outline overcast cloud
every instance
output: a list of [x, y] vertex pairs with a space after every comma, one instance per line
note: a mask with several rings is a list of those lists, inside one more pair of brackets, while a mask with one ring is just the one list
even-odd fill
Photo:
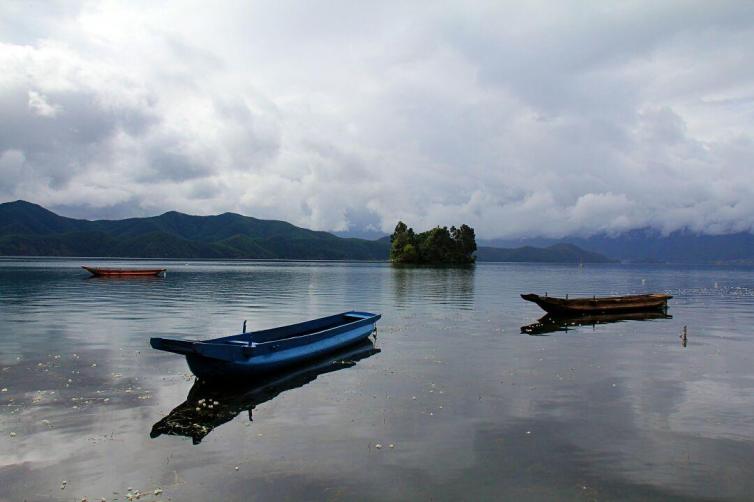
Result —
[[93, 218], [150, 215], [173, 209], [198, 215], [231, 211], [326, 230], [371, 227], [389, 231], [400, 218], [416, 228], [466, 222], [483, 238], [587, 234], [651, 226], [666, 232], [684, 227], [711, 234], [753, 229], [754, 211], [754, 3], [737, 1], [559, 2], [346, 2], [80, 2], [40, 3], [7, 1], [0, 4], [0, 201], [26, 199], [73, 216]]

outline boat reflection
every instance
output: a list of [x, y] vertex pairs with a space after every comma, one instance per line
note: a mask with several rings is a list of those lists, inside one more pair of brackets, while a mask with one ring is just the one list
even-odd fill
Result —
[[640, 321], [664, 319], [672, 319], [672, 315], [669, 315], [663, 312], [635, 312], [633, 313], [605, 314], [599, 314], [567, 317], [548, 314], [541, 318], [535, 323], [527, 325], [521, 327], [521, 333], [536, 336], [559, 332], [565, 332], [581, 326], [591, 326], [594, 328], [600, 324], [606, 324], [627, 321]]
[[198, 444], [215, 428], [234, 419], [241, 412], [248, 411], [249, 420], [253, 420], [252, 413], [256, 406], [271, 400], [285, 391], [301, 387], [316, 379], [320, 375], [351, 367], [357, 362], [380, 352], [372, 340], [366, 340], [360, 343], [304, 365], [282, 372], [267, 375], [246, 385], [219, 384], [197, 380], [189, 391], [186, 401], [175, 408], [169, 414], [153, 425], [150, 435], [153, 439], [163, 434], [190, 437], [194, 444]]

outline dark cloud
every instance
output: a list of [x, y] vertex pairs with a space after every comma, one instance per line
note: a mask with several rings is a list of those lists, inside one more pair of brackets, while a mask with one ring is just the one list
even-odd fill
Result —
[[649, 226], [665, 231], [686, 227], [701, 232], [750, 231], [754, 215], [754, 181], [749, 172], [754, 161], [754, 55], [754, 7], [736, 2], [681, 2], [586, 5], [579, 3], [451, 3], [429, 9], [425, 3], [387, 2], [369, 7], [334, 1], [317, 6], [270, 4], [185, 5], [53, 3], [48, 10], [31, 3], [0, 6], [0, 198], [25, 198], [83, 216], [154, 213], [176, 208], [197, 214], [236, 211], [316, 228], [338, 230], [378, 227], [388, 232], [400, 218], [417, 227], [468, 222], [485, 238], [621, 231]]
[[141, 175], [135, 179], [139, 182], [153, 182], [170, 181], [177, 182], [199, 178], [203, 178], [212, 173], [212, 166], [197, 162], [188, 155], [179, 151], [175, 152], [168, 151], [164, 149], [150, 151], [147, 160], [148, 166]]
[[93, 211], [92, 207], [79, 204], [73, 205], [58, 204], [49, 208], [61, 215], [73, 218], [86, 219], [92, 219], [92, 213], [96, 211], [96, 219], [113, 220], [140, 217], [154, 216], [154, 214], [146, 211], [140, 207], [138, 199], [131, 199], [126, 201], [111, 205], [99, 208]]

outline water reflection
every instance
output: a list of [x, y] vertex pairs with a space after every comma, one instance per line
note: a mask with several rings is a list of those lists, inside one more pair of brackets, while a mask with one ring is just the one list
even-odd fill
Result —
[[434, 267], [424, 266], [392, 265], [393, 282], [396, 302], [399, 308], [409, 308], [424, 303], [446, 305], [468, 310], [473, 308], [474, 292], [475, 266]]
[[198, 444], [215, 428], [234, 419], [241, 412], [248, 411], [249, 420], [253, 420], [252, 413], [256, 406], [271, 400], [286, 391], [304, 386], [314, 380], [320, 375], [352, 367], [359, 361], [381, 352], [370, 339], [361, 343], [295, 369], [268, 376], [249, 385], [232, 386], [207, 383], [197, 380], [189, 391], [186, 401], [178, 406], [153, 426], [150, 435], [153, 439], [163, 434], [191, 437], [194, 444]]
[[663, 319], [672, 319], [672, 315], [669, 315], [663, 312], [637, 312], [635, 313], [609, 314], [598, 314], [582, 316], [565, 317], [548, 314], [539, 319], [537, 322], [527, 325], [521, 327], [521, 333], [535, 336], [558, 332], [566, 332], [575, 328], [583, 326], [591, 326], [595, 330], [597, 325], [615, 323], [626, 321], [641, 321]]

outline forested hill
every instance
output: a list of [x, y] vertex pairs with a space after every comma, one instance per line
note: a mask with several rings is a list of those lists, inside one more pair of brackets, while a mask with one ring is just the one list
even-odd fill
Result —
[[340, 238], [329, 233], [304, 229], [283, 221], [265, 220], [229, 213], [213, 216], [194, 216], [172, 211], [155, 217], [89, 221], [60, 216], [38, 205], [23, 201], [0, 204], [0, 256], [89, 256], [112, 257], [181, 258], [313, 259], [387, 260], [390, 244], [387, 240], [372, 241], [352, 238]]
[[[159, 258], [301, 259], [314, 260], [388, 260], [391, 244], [388, 237], [377, 240], [338, 237], [329, 233], [304, 229], [283, 221], [263, 220], [231, 213], [212, 216], [194, 216], [172, 211], [153, 217], [90, 221], [63, 217], [38, 205], [23, 201], [0, 203], [0, 256], [69, 256]], [[608, 261], [603, 255], [587, 252], [574, 246], [554, 246], [550, 248], [527, 247], [515, 249], [480, 247], [476, 254], [478, 261], [560, 262], [593, 262]]]

